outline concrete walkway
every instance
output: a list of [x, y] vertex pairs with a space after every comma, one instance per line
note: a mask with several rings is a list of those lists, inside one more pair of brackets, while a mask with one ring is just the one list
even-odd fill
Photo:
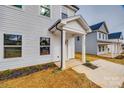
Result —
[[95, 83], [100, 86], [106, 88], [108, 88], [121, 87], [121, 86], [124, 81], [124, 65], [122, 65], [110, 62], [105, 60], [100, 59], [98, 60], [97, 60], [93, 62], [92, 63], [97, 66], [99, 67], [95, 69], [94, 70], [87, 67], [83, 65], [79, 65], [74, 67], [72, 67], [72, 69], [79, 73], [85, 73], [88, 78]]

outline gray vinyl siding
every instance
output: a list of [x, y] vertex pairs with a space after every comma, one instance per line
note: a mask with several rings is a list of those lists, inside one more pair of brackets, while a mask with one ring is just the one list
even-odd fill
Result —
[[97, 32], [95, 32], [93, 33], [87, 34], [86, 39], [86, 53], [91, 54], [97, 54]]

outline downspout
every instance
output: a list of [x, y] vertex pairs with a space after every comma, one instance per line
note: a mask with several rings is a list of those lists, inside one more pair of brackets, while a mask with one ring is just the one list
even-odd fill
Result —
[[63, 66], [63, 30], [59, 28], [58, 29], [58, 25], [61, 21], [56, 24], [56, 29], [60, 31], [61, 33], [61, 67], [60, 68], [64, 67]]

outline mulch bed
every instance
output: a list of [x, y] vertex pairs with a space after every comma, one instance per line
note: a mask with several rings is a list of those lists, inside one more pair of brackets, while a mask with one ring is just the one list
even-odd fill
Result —
[[19, 77], [31, 74], [32, 73], [37, 72], [42, 70], [46, 70], [50, 67], [55, 67], [54, 63], [47, 63], [49, 64], [45, 64], [32, 66], [22, 68], [10, 70], [1, 71], [0, 74], [0, 81], [10, 79]]
[[96, 66], [90, 63], [91, 62], [87, 62], [82, 65], [84, 65], [94, 70], [95, 69], [99, 67], [97, 66]]

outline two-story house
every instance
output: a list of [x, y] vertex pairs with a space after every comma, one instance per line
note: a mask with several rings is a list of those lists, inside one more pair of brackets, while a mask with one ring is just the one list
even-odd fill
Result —
[[[111, 57], [112, 58], [118, 56], [122, 51], [121, 45], [122, 43], [121, 41], [122, 37], [122, 33], [118, 32], [119, 33], [113, 33], [109, 34], [109, 32], [107, 26], [105, 22], [102, 22], [95, 24], [91, 26], [90, 27], [92, 31], [93, 32], [88, 33], [86, 36], [86, 53], [89, 54], [93, 54], [107, 57]], [[82, 50], [81, 45], [82, 44], [80, 44], [82, 40], [81, 41], [80, 36], [77, 36], [76, 41], [76, 52], [80, 52]]]
[[[91, 31], [85, 20], [79, 15], [75, 15], [75, 14], [79, 9], [79, 7], [72, 5], [58, 5], [60, 6], [52, 5], [14, 5], [10, 6], [0, 6], [0, 70], [12, 69], [21, 67], [34, 65], [57, 61], [61, 62], [61, 68], [64, 69], [66, 65], [66, 60], [68, 60], [75, 57], [75, 37], [80, 34], [81, 35], [83, 40], [82, 45], [85, 48], [85, 36], [87, 33]], [[84, 49], [83, 48], [82, 52], [84, 56], [82, 56], [82, 61], [85, 62], [85, 53], [85, 49]]]
[[[115, 42], [110, 45], [108, 45], [109, 51], [111, 54], [112, 50], [114, 54], [119, 55], [123, 52], [123, 46], [122, 48], [123, 41], [123, 37], [122, 32], [114, 32], [116, 33], [111, 33], [108, 35], [108, 39], [113, 42]], [[112, 49], [115, 47], [117, 49]]]
[[[108, 33], [109, 33], [105, 22], [100, 22], [100, 23], [90, 26], [90, 27], [92, 31], [93, 32], [88, 33], [86, 36], [86, 53], [91, 54], [96, 54], [96, 55], [108, 53], [108, 45], [110, 42], [108, 40]], [[76, 52], [79, 52], [83, 49], [81, 48], [80, 48], [81, 46], [80, 42], [82, 41], [79, 36], [76, 38], [76, 43], [77, 47], [76, 48]]]

